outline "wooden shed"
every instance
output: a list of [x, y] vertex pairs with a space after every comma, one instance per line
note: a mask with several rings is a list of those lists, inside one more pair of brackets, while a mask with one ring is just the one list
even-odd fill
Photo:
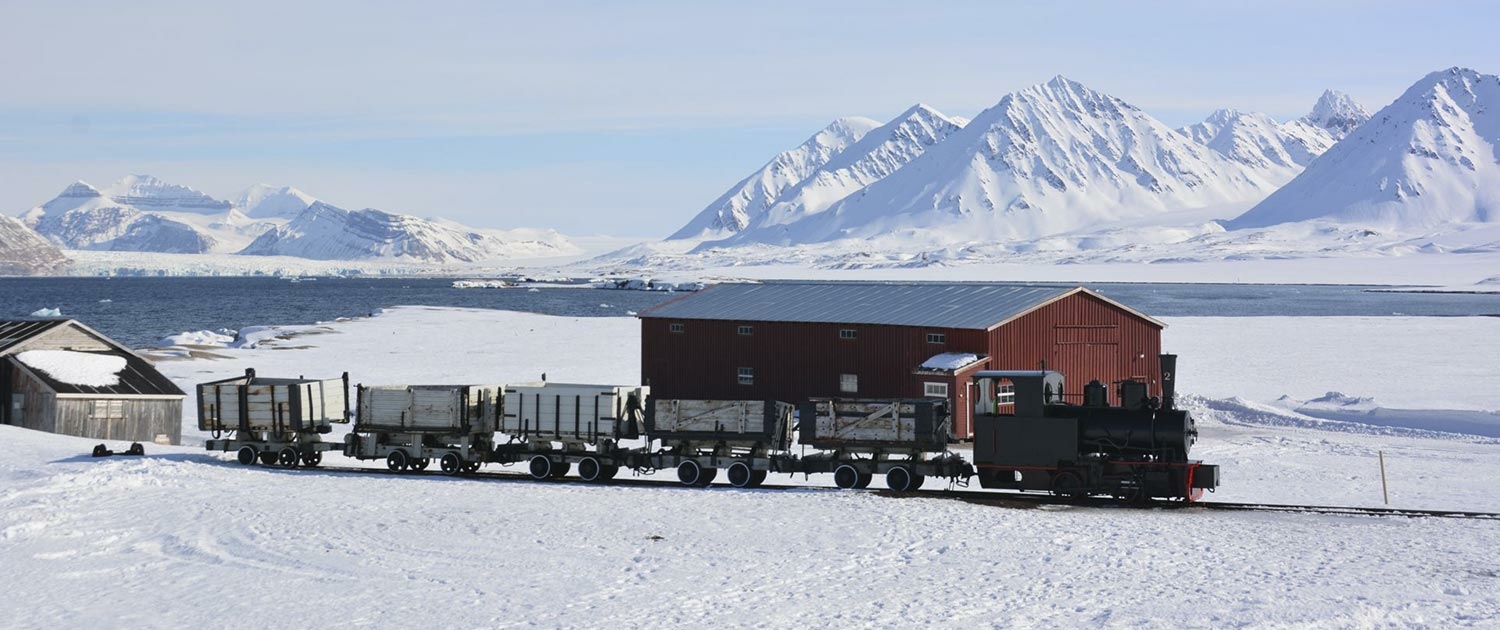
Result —
[[80, 437], [139, 442], [164, 440], [177, 445], [181, 440], [184, 393], [144, 358], [74, 319], [50, 319], [46, 320], [0, 320], [0, 423]]
[[878, 398], [887, 397], [947, 397], [953, 412], [953, 433], [956, 439], [972, 439], [969, 376], [978, 369], [1030, 370], [1044, 367], [1066, 375], [1065, 399], [1081, 403], [1083, 386], [1093, 379], [1110, 385], [1130, 378], [1148, 383], [1151, 395], [1160, 395], [1159, 360], [1163, 323], [1084, 287], [1012, 285], [978, 283], [779, 282], [719, 284], [638, 313], [642, 324], [642, 377], [658, 398], [738, 400], [774, 399], [798, 404], [812, 397]]

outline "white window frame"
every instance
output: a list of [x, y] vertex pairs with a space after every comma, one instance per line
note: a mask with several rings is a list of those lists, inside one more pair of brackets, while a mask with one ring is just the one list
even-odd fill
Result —
[[749, 325], [740, 325], [737, 330], [737, 334], [747, 336], [753, 335], [753, 326]]
[[739, 367], [737, 373], [737, 381], [739, 385], [754, 385], [754, 367]]
[[858, 393], [858, 374], [840, 374], [839, 388], [841, 393]]
[[923, 397], [949, 398], [949, 384], [944, 382], [923, 382]]
[[996, 388], [996, 405], [1010, 405], [1015, 403], [1015, 385], [1008, 381], [1003, 383], [998, 384]]
[[839, 338], [843, 340], [854, 340], [858, 338], [858, 329], [840, 329], [839, 334]]
[[933, 344], [946, 344], [946, 333], [927, 333], [927, 342]]

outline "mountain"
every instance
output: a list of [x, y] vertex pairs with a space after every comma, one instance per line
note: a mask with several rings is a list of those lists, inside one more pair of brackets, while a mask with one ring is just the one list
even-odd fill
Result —
[[249, 218], [293, 218], [319, 200], [295, 188], [289, 186], [277, 187], [265, 184], [257, 184], [242, 191], [236, 198], [233, 206]]
[[[197, 218], [210, 207], [221, 203], [185, 187], [173, 186], [147, 176], [129, 176], [108, 189], [101, 191], [82, 181], [69, 185], [56, 198], [32, 209], [23, 215], [24, 223], [59, 246], [71, 249], [118, 251], [145, 251], [175, 253], [203, 253], [211, 251], [217, 241], [213, 236], [189, 224], [171, 218], [171, 214], [184, 214]], [[163, 198], [152, 198], [153, 194], [162, 194]], [[149, 212], [141, 207], [158, 209]], [[230, 209], [226, 202], [224, 213]]]
[[1500, 110], [1500, 78], [1460, 67], [1428, 74], [1307, 167], [1300, 175], [1226, 226], [1235, 229], [1319, 219], [1393, 230], [1424, 229], [1469, 222], [1500, 222]]
[[1348, 95], [1334, 90], [1326, 90], [1319, 99], [1310, 113], [1302, 118], [1300, 122], [1327, 131], [1335, 141], [1340, 140], [1372, 117], [1370, 113]]
[[1254, 201], [1274, 189], [1274, 182], [1173, 130], [1128, 103], [1059, 76], [1050, 81], [1008, 95], [963, 127], [901, 168], [819, 213], [782, 229], [782, 244], [894, 235], [926, 241], [951, 242], [1027, 240], [1121, 219], [1146, 217], [1174, 210]]
[[102, 192], [118, 204], [128, 205], [144, 210], [189, 212], [203, 214], [213, 214], [228, 211], [232, 207], [229, 202], [215, 199], [192, 188], [168, 183], [148, 175], [129, 175]]
[[322, 260], [343, 260], [377, 258], [395, 258], [429, 262], [473, 262], [503, 258], [557, 255], [571, 253], [571, 245], [557, 233], [548, 231], [520, 231], [514, 232], [478, 231], [406, 215], [393, 214], [373, 209], [350, 211], [319, 201], [314, 203], [285, 225], [267, 231], [239, 253], [246, 255], [280, 255]]
[[1297, 121], [1283, 125], [1264, 114], [1222, 109], [1213, 113], [1205, 121], [1179, 130], [1185, 135], [1226, 157], [1255, 171], [1268, 181], [1277, 184], [1285, 183], [1303, 170], [1312, 160], [1332, 146], [1336, 140], [1323, 128]]
[[752, 241], [775, 240], [776, 234], [764, 235], [765, 231], [773, 231], [816, 214], [868, 185], [889, 175], [921, 155], [963, 127], [967, 120], [949, 117], [924, 104], [917, 104], [884, 125], [869, 132], [853, 144], [829, 158], [827, 162], [782, 194], [770, 208], [744, 226], [730, 241]]
[[67, 258], [59, 249], [18, 220], [8, 216], [0, 215], [0, 275], [44, 275], [56, 272], [69, 262]]
[[742, 180], [710, 204], [669, 239], [713, 238], [727, 236], [744, 229], [764, 213], [784, 193], [827, 163], [837, 154], [858, 141], [881, 124], [877, 121], [861, 117], [839, 118], [797, 147], [780, 153], [765, 165]]

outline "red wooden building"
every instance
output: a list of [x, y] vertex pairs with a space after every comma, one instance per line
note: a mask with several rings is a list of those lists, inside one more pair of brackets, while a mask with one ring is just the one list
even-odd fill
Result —
[[954, 412], [954, 434], [961, 439], [972, 438], [969, 375], [978, 369], [1050, 369], [1064, 373], [1066, 400], [1081, 402], [1083, 384], [1096, 379], [1109, 385], [1129, 378], [1148, 383], [1150, 395], [1160, 396], [1159, 368], [1161, 322], [1085, 288], [959, 283], [784, 282], [719, 284], [642, 312], [642, 376], [656, 397], [690, 399], [772, 399], [797, 403], [811, 397], [947, 397]]

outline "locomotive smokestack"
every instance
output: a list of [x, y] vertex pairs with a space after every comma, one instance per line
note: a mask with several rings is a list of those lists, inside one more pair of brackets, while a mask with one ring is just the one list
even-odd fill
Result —
[[1159, 358], [1160, 364], [1162, 397], [1161, 408], [1165, 410], [1175, 409], [1175, 377], [1177, 354], [1162, 354]]

